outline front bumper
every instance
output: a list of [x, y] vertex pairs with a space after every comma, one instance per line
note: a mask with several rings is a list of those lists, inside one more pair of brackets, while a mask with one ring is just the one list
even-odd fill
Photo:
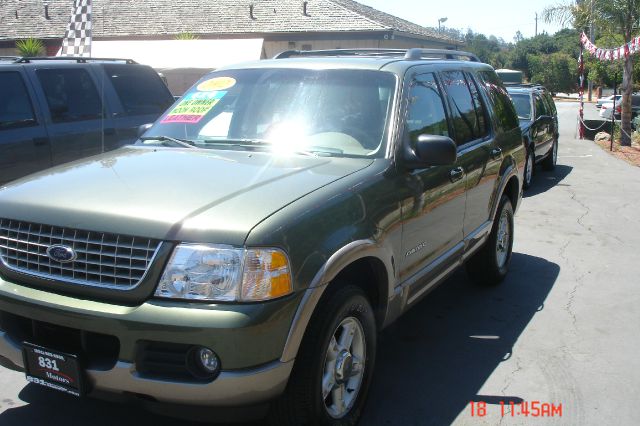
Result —
[[[210, 305], [181, 303], [152, 300], [137, 306], [123, 306], [79, 299], [22, 286], [0, 279], [0, 312], [69, 329], [78, 330], [82, 333], [99, 333], [111, 336], [119, 342], [117, 357], [109, 368], [86, 366], [86, 376], [90, 391], [138, 394], [158, 401], [181, 404], [217, 406], [234, 406], [260, 403], [276, 397], [284, 390], [294, 362], [280, 362], [285, 343], [299, 300], [297, 295], [266, 303], [237, 305]], [[138, 372], [136, 361], [141, 341], [150, 341], [205, 346], [215, 350], [221, 361], [222, 370], [216, 379], [206, 383], [146, 376]], [[0, 333], [0, 357], [8, 361], [17, 369], [23, 369], [21, 341], [4, 329]]]
[[[293, 360], [286, 363], [275, 361], [258, 368], [234, 371], [223, 371], [212, 383], [184, 383], [140, 377], [135, 370], [135, 364], [119, 360], [113, 369], [107, 371], [87, 370], [86, 375], [93, 390], [112, 393], [126, 393], [149, 397], [156, 401], [190, 405], [223, 406], [240, 406], [269, 401], [283, 392], [293, 365]], [[5, 332], [0, 332], [0, 356], [9, 361], [19, 370], [23, 370], [22, 348], [9, 338]]]

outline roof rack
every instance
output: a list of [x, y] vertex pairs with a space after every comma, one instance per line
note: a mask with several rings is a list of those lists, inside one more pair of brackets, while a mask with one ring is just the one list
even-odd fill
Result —
[[131, 59], [119, 58], [104, 58], [82, 57], [67, 57], [62, 56], [58, 57], [11, 57], [14, 59], [14, 63], [29, 63], [33, 61], [75, 61], [78, 63], [101, 62], [123, 62], [127, 64], [137, 64], [137, 62]]
[[472, 53], [462, 51], [442, 49], [423, 49], [419, 48], [403, 49], [380, 49], [370, 48], [368, 49], [344, 49], [322, 50], [307, 50], [303, 51], [297, 50], [290, 50], [282, 52], [273, 57], [276, 59], [283, 59], [298, 56], [310, 57], [335, 56], [351, 56], [396, 57], [400, 56], [407, 60], [441, 59], [452, 60], [466, 60], [474, 62], [480, 62], [477, 56]]

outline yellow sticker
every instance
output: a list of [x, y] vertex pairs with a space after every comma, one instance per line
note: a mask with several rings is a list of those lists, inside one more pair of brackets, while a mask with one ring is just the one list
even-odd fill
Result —
[[236, 84], [236, 79], [229, 77], [218, 77], [211, 79], [207, 80], [201, 83], [197, 87], [197, 91], [217, 91], [224, 90], [228, 89], [232, 87]]

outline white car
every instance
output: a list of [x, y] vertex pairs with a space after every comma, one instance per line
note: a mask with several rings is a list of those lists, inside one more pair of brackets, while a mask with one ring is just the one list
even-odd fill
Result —
[[[609, 120], [612, 118], [613, 106], [613, 102], [605, 102], [600, 109], [599, 114], [599, 116], [605, 119]], [[620, 105], [617, 101], [615, 106], [618, 116], [620, 113], [621, 106]]]
[[[609, 103], [613, 102], [614, 96], [614, 95], [609, 95], [611, 96], [602, 97], [597, 99], [596, 104], [595, 103], [596, 108], [601, 108], [604, 103]], [[616, 104], [620, 102], [622, 98], [622, 95], [615, 95], [616, 101]]]

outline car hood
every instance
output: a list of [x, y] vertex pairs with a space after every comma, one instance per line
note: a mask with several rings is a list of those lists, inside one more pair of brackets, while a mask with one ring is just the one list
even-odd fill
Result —
[[86, 230], [91, 230], [177, 241], [204, 242], [241, 245], [252, 228], [273, 213], [309, 193], [370, 165], [374, 161], [366, 159], [299, 156], [280, 157], [261, 152], [135, 147], [128, 147], [116, 151], [54, 168], [19, 180], [0, 188], [0, 218]]

